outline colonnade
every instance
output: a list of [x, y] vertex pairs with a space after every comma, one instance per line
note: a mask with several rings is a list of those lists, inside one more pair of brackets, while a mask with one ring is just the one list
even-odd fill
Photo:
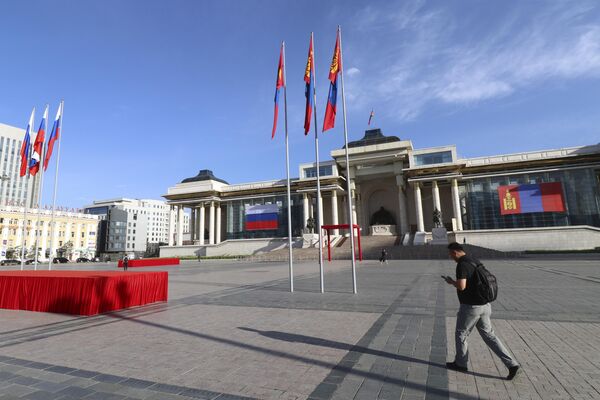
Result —
[[[221, 243], [222, 220], [221, 215], [221, 202], [215, 201], [210, 201], [188, 206], [191, 210], [189, 221], [189, 228], [190, 238], [193, 242], [197, 241], [199, 245], [203, 245], [207, 244], [212, 245]], [[169, 222], [169, 246], [183, 246], [184, 216], [184, 205], [172, 205], [171, 208]], [[208, 208], [208, 236], [207, 238], [205, 232], [206, 226], [206, 208]]]
[[[424, 232], [425, 228], [423, 210], [421, 188], [421, 183], [417, 182], [412, 182], [414, 195], [415, 211], [417, 226], [417, 232]], [[459, 232], [463, 230], [462, 218], [458, 186], [458, 179], [451, 179], [451, 190], [453, 209], [453, 214], [456, 221], [456, 228]], [[438, 182], [434, 180], [432, 183], [432, 189], [433, 209], [442, 212]]]

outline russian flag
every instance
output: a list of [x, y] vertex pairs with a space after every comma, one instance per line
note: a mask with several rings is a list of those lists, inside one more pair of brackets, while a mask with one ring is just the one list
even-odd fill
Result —
[[35, 176], [40, 169], [40, 165], [42, 158], [43, 149], [45, 140], [45, 131], [47, 127], [48, 111], [48, 106], [46, 106], [33, 146], [33, 150], [29, 166], [30, 175]]
[[44, 172], [47, 168], [53, 151], [54, 144], [59, 138], [61, 129], [62, 119], [63, 105], [62, 100], [57, 111], [55, 119], [50, 136], [48, 140], [46, 152], [44, 159]]
[[33, 108], [26, 130], [25, 135], [23, 140], [20, 154], [21, 156], [20, 173], [20, 177], [27, 175], [29, 157], [30, 153], [30, 133], [32, 129], [34, 121], [35, 108]]
[[258, 205], [247, 207], [245, 212], [246, 216], [246, 230], [250, 231], [261, 230], [274, 230], [278, 229], [279, 208], [277, 204], [268, 204], [264, 205]]

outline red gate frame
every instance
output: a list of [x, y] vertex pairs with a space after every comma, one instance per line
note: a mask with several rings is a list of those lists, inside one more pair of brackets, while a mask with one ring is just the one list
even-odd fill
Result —
[[[331, 250], [330, 231], [337, 229], [345, 229], [350, 230], [350, 224], [339, 224], [337, 225], [322, 225], [321, 228], [327, 231], [328, 258], [328, 261], [331, 262]], [[361, 247], [361, 243], [360, 228], [357, 224], [353, 224], [353, 229], [356, 229], [358, 241], [358, 257], [359, 261], [363, 261], [363, 256]], [[356, 252], [355, 257], [356, 259]]]

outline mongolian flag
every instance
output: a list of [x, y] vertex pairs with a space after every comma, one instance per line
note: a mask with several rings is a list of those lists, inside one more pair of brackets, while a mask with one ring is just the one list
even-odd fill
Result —
[[276, 89], [274, 99], [274, 119], [272, 131], [272, 139], [273, 139], [276, 131], [278, 115], [278, 102], [279, 98], [280, 88], [285, 86], [284, 77], [284, 68], [283, 47], [283, 43], [281, 47], [276, 82]]
[[305, 86], [306, 84], [305, 90], [306, 104], [304, 125], [305, 135], [307, 135], [310, 129], [311, 123], [311, 119], [313, 107], [313, 99], [314, 85], [313, 83], [314, 67], [313, 40], [313, 36], [311, 35], [307, 62], [304, 76]]
[[21, 157], [20, 170], [20, 177], [24, 177], [27, 173], [29, 158], [31, 149], [30, 142], [30, 133], [33, 127], [34, 120], [35, 108], [32, 111], [26, 130], [21, 149], [20, 153]]
[[512, 185], [499, 186], [498, 191], [501, 215], [522, 214], [526, 213], [549, 212], [565, 212], [566, 210], [562, 185], [560, 182], [551, 182], [547, 183]]
[[44, 159], [44, 172], [47, 168], [53, 151], [54, 144], [59, 138], [61, 129], [63, 106], [62, 101], [59, 106], [51, 132], [50, 136], [48, 140], [46, 153]]
[[329, 74], [330, 86], [325, 115], [323, 127], [323, 132], [334, 127], [336, 114], [337, 92], [337, 78], [342, 66], [339, 31], [338, 30], [335, 47]]
[[48, 113], [48, 106], [46, 106], [35, 140], [33, 146], [33, 150], [29, 166], [29, 171], [32, 176], [36, 175], [40, 168], [40, 164], [42, 161], [42, 156], [45, 139], [45, 130], [47, 125]]

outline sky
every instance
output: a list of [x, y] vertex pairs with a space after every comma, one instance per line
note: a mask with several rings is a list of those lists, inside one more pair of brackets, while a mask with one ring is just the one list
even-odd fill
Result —
[[[277, 64], [281, 40], [286, 42], [288, 116], [291, 176], [298, 176], [298, 163], [314, 161], [314, 132], [304, 137], [304, 74], [310, 33], [314, 31], [318, 128], [322, 127], [328, 89], [327, 75], [335, 41], [336, 26], [341, 25], [349, 141], [363, 137], [371, 109], [376, 114], [370, 128], [381, 128], [384, 134], [411, 140], [415, 148], [455, 144], [461, 158], [600, 143], [600, 4], [596, 1], [481, 1], [469, 0], [411, 1], [379, 0], [361, 1], [123, 0], [83, 1], [3, 0], [0, 5], [0, 123], [25, 128], [33, 106], [37, 109], [36, 126], [45, 104], [49, 102], [51, 120], [61, 99], [65, 104], [57, 205], [79, 208], [95, 200], [119, 197], [160, 199], [170, 186], [207, 168], [231, 184], [285, 178], [283, 111], [274, 141], [270, 138]], [[339, 106], [335, 128], [319, 135], [321, 160], [328, 160], [330, 151], [343, 147], [342, 111]], [[55, 165], [48, 170], [42, 203], [50, 204]]]

